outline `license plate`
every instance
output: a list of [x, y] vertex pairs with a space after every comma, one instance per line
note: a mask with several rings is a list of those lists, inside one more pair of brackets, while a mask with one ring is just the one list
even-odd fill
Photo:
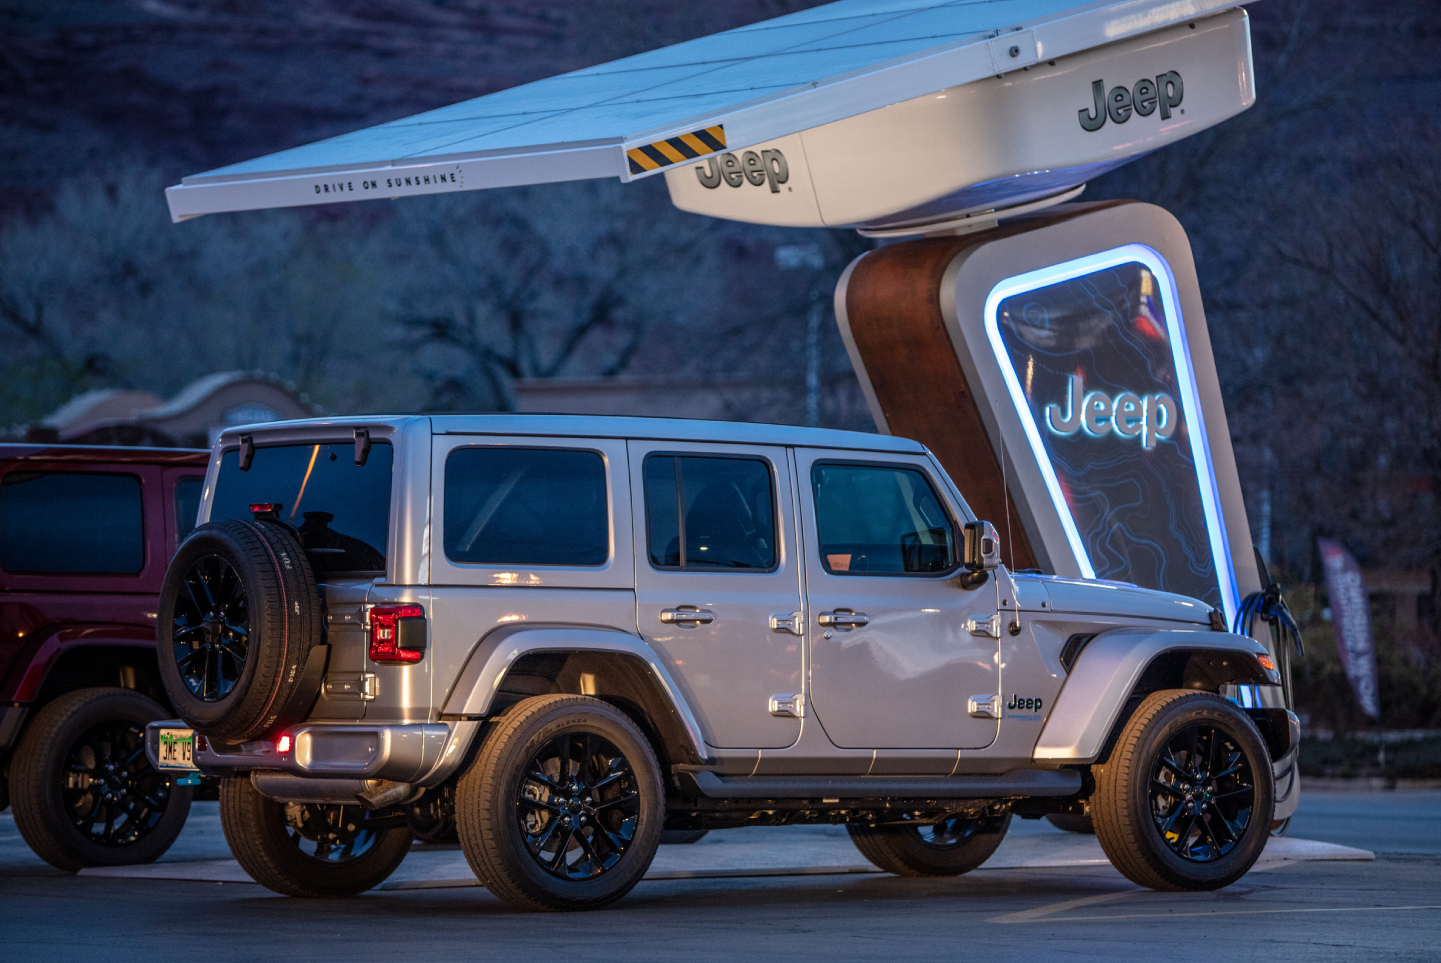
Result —
[[160, 768], [193, 770], [194, 732], [188, 729], [161, 729], [159, 735], [159, 745], [158, 760]]

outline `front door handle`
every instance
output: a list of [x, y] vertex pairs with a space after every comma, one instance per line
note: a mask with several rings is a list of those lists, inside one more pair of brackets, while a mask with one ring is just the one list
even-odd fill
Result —
[[704, 611], [692, 606], [685, 606], [674, 609], [666, 609], [660, 612], [660, 622], [667, 624], [691, 625], [700, 624], [708, 624], [714, 621], [714, 614], [709, 611]]
[[824, 612], [819, 614], [818, 621], [820, 625], [829, 627], [846, 628], [856, 628], [868, 625], [869, 619], [865, 613], [846, 610], [837, 610], [833, 612]]

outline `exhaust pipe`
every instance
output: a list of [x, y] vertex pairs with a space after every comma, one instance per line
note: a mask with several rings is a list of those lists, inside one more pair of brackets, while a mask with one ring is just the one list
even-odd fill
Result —
[[378, 810], [408, 802], [420, 795], [424, 790], [418, 790], [409, 783], [378, 779], [364, 780], [364, 788], [354, 795], [367, 809]]

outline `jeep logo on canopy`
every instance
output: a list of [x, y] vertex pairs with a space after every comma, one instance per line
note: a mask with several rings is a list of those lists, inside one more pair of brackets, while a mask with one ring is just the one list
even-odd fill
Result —
[[1133, 113], [1142, 116], [1149, 116], [1159, 108], [1162, 120], [1171, 118], [1171, 111], [1182, 103], [1184, 90], [1182, 78], [1178, 71], [1170, 71], [1154, 78], [1141, 78], [1130, 88], [1116, 85], [1107, 95], [1103, 79], [1092, 82], [1093, 107], [1077, 111], [1080, 124], [1085, 131], [1096, 131], [1103, 127], [1108, 117], [1116, 124], [1125, 124]]
[[707, 159], [704, 164], [698, 164], [695, 168], [699, 182], [708, 189], [715, 189], [723, 182], [734, 188], [740, 188], [745, 181], [755, 186], [769, 183], [771, 193], [779, 193], [779, 185], [786, 183], [789, 178], [788, 164], [781, 150], [767, 149], [759, 152], [745, 151], [739, 158], [733, 153], [728, 152]]

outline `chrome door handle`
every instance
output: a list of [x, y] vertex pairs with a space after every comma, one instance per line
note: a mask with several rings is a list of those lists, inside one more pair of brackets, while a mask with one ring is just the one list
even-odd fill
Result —
[[708, 624], [714, 621], [714, 614], [709, 611], [703, 611], [693, 607], [661, 610], [660, 621], [666, 624]]
[[865, 613], [842, 610], [837, 611], [820, 613], [817, 619], [820, 625], [829, 627], [852, 628], [868, 625], [869, 619]]

